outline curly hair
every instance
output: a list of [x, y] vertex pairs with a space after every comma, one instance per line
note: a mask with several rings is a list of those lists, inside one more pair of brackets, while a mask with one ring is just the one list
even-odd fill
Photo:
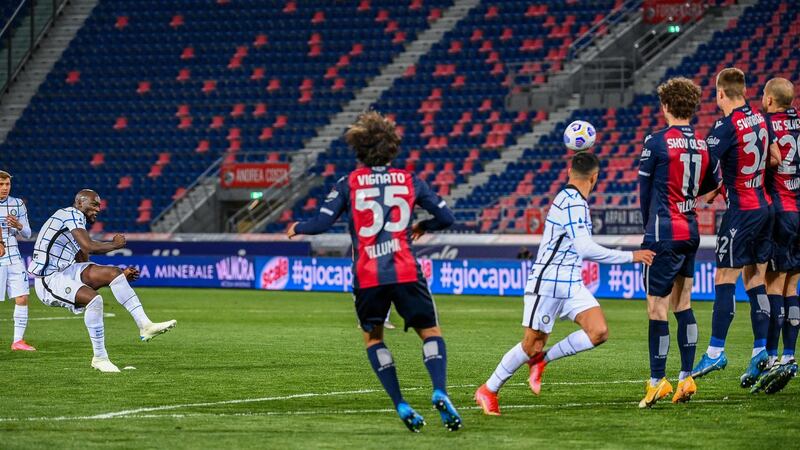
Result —
[[367, 166], [380, 166], [389, 164], [399, 153], [400, 138], [397, 133], [396, 124], [375, 111], [368, 111], [361, 114], [354, 123], [350, 126], [345, 134], [345, 141], [355, 150], [357, 159]]
[[697, 110], [700, 102], [701, 94], [701, 89], [692, 80], [682, 77], [670, 78], [656, 89], [661, 104], [665, 106], [668, 112], [678, 119], [691, 119]]

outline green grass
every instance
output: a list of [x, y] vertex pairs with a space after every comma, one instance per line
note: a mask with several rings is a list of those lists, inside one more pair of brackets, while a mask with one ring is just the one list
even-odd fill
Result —
[[[229, 290], [141, 289], [139, 294], [153, 320], [178, 319], [177, 329], [148, 343], [140, 343], [132, 320], [105, 290], [106, 311], [117, 315], [106, 319], [107, 348], [114, 363], [137, 368], [120, 374], [101, 374], [90, 369], [91, 349], [82, 319], [31, 321], [26, 338], [40, 349], [34, 354], [9, 353], [12, 303], [0, 303], [0, 375], [0, 448], [71, 448], [102, 447], [135, 448], [348, 448], [499, 448], [662, 448], [666, 447], [757, 448], [794, 446], [800, 427], [797, 402], [800, 383], [793, 382], [780, 394], [752, 396], [738, 386], [738, 378], [749, 358], [751, 337], [747, 307], [742, 308], [729, 335], [729, 368], [699, 381], [697, 400], [683, 406], [660, 402], [652, 411], [637, 408], [648, 373], [646, 312], [644, 302], [603, 301], [611, 332], [610, 341], [602, 347], [552, 364], [546, 373], [541, 397], [534, 397], [525, 385], [527, 368], [511, 379], [501, 395], [502, 417], [484, 417], [471, 400], [475, 387], [488, 377], [504, 353], [521, 338], [521, 298], [466, 297], [437, 297], [442, 326], [448, 346], [450, 394], [462, 413], [465, 429], [448, 434], [429, 405], [430, 381], [422, 363], [420, 342], [414, 333], [387, 331], [387, 343], [394, 353], [406, 399], [426, 417], [428, 424], [420, 435], [409, 433], [397, 418], [368, 363], [352, 309], [352, 298], [346, 294], [286, 293]], [[701, 334], [698, 355], [704, 350], [710, 326], [710, 303], [695, 304]], [[47, 308], [32, 298], [30, 318], [71, 317], [66, 310]], [[104, 420], [87, 418], [100, 414], [142, 408], [203, 403], [200, 405], [141, 411]], [[674, 341], [667, 372], [674, 379], [678, 370], [679, 356]], [[559, 339], [576, 328], [570, 322], [559, 322], [551, 339]], [[281, 397], [309, 393], [335, 393], [318, 396]], [[262, 400], [224, 403], [241, 399]]]

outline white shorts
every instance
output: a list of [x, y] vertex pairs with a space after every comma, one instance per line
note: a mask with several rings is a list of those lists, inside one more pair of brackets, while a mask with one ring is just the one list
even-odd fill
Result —
[[15, 262], [8, 266], [0, 266], [0, 288], [3, 292], [0, 292], [0, 301], [5, 301], [6, 295], [10, 300], [21, 296], [25, 296], [29, 294], [29, 281], [27, 272], [22, 262]]
[[81, 273], [89, 266], [94, 263], [84, 262], [82, 263], [75, 263], [63, 270], [44, 277], [36, 277], [34, 284], [36, 294], [45, 305], [65, 308], [76, 314], [83, 312], [84, 307], [76, 305], [75, 301], [75, 297], [79, 289], [85, 285], [81, 279]]
[[537, 295], [524, 295], [524, 310], [522, 322], [523, 326], [542, 332], [550, 334], [553, 328], [554, 324], [556, 318], [575, 320], [578, 314], [594, 307], [598, 307], [599, 304], [591, 292], [584, 287], [582, 285], [572, 298], [556, 298]]

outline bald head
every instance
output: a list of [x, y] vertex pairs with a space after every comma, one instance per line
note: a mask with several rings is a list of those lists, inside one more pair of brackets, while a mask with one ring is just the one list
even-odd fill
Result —
[[794, 99], [794, 88], [792, 83], [787, 79], [778, 77], [770, 80], [766, 83], [764, 90], [764, 99], [771, 98], [775, 104], [775, 107], [782, 109], [790, 108]]
[[99, 195], [94, 191], [90, 189], [83, 189], [76, 194], [74, 201], [74, 205], [76, 208], [81, 209], [81, 206], [93, 202], [94, 200], [99, 201]]

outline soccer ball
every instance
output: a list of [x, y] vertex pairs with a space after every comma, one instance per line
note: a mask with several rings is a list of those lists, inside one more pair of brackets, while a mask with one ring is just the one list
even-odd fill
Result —
[[569, 124], [566, 128], [563, 135], [564, 144], [570, 149], [576, 151], [583, 151], [589, 149], [594, 145], [596, 137], [596, 132], [594, 126], [586, 121], [576, 120]]

